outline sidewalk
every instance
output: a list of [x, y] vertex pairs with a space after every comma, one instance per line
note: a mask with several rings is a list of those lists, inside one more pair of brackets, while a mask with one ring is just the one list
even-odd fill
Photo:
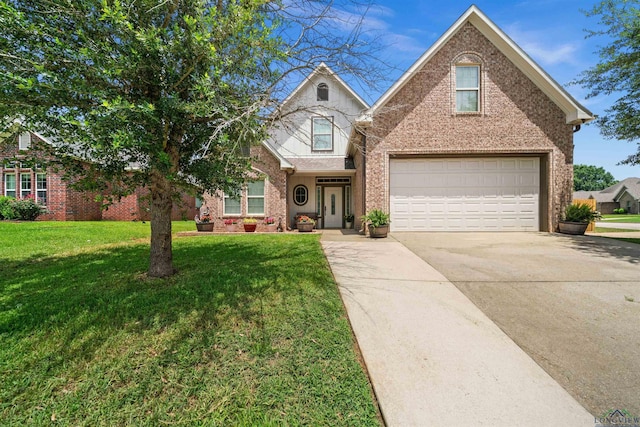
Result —
[[323, 233], [321, 242], [337, 282], [385, 420], [388, 426], [593, 426], [595, 419], [441, 274], [393, 238], [375, 240], [356, 235], [341, 236], [336, 233]]

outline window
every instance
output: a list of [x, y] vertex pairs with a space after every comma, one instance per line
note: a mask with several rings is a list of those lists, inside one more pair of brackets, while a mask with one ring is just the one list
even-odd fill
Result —
[[26, 132], [21, 134], [20, 134], [18, 140], [19, 138], [19, 150], [27, 150], [30, 148], [31, 144], [31, 137], [30, 133]]
[[247, 215], [259, 215], [264, 214], [265, 210], [264, 208], [265, 194], [265, 181], [257, 181], [248, 183], [247, 188]]
[[328, 101], [329, 99], [329, 90], [328, 85], [324, 83], [320, 83], [317, 87], [317, 101]]
[[224, 208], [223, 206], [224, 215], [241, 215], [241, 210], [240, 197], [238, 194], [232, 195], [224, 194]]
[[308, 190], [306, 186], [302, 185], [298, 185], [294, 187], [293, 193], [294, 203], [299, 206], [305, 205], [307, 203], [308, 199]]
[[351, 187], [346, 185], [345, 190], [345, 215], [351, 215]]
[[312, 121], [312, 150], [325, 151], [331, 151], [333, 148], [333, 143], [332, 138], [333, 134], [332, 129], [332, 119], [316, 117]]
[[322, 216], [322, 210], [321, 195], [322, 187], [318, 186], [316, 188], [316, 213], [319, 217]]
[[20, 196], [21, 198], [25, 198], [31, 195], [31, 174], [29, 173], [23, 173], [21, 174], [20, 175], [20, 183], [21, 181], [20, 188], [21, 188], [20, 192]]
[[479, 112], [479, 75], [480, 67], [476, 65], [464, 66], [456, 66], [456, 112]]
[[16, 175], [14, 174], [5, 174], [4, 176], [5, 188], [4, 195], [10, 197], [16, 197]]
[[45, 205], [47, 204], [47, 185], [46, 174], [42, 173], [36, 173], [36, 192], [37, 200], [40, 204]]

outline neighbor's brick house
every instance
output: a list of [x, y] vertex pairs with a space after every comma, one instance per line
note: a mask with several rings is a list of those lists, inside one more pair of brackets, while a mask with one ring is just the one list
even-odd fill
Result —
[[[148, 192], [142, 188], [137, 189], [135, 193], [110, 206], [106, 209], [102, 209], [101, 203], [95, 200], [97, 193], [81, 192], [71, 189], [68, 182], [62, 180], [62, 174], [49, 169], [33, 168], [26, 167], [19, 161], [21, 157], [26, 157], [28, 150], [32, 149], [32, 144], [42, 141], [48, 143], [45, 138], [34, 132], [25, 132], [15, 137], [14, 143], [5, 145], [0, 152], [0, 176], [2, 180], [0, 195], [22, 198], [32, 195], [42, 204], [47, 207], [48, 213], [40, 216], [38, 220], [77, 221], [100, 220], [150, 220], [147, 197]], [[184, 195], [182, 205], [174, 205], [172, 216], [173, 220], [192, 219], [196, 213], [195, 197]], [[8, 160], [17, 158], [17, 161]]]

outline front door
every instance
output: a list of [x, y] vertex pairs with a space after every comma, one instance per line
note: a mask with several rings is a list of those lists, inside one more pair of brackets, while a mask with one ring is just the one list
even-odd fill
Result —
[[343, 210], [343, 192], [342, 187], [324, 187], [324, 228], [342, 228]]

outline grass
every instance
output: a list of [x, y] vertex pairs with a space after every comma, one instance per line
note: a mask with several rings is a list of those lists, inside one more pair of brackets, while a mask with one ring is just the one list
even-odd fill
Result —
[[[351, 331], [336, 287], [316, 236], [235, 234], [174, 238], [174, 263], [179, 273], [168, 280], [147, 279], [149, 225], [140, 223], [60, 223], [54, 222], [12, 223], [0, 222], [0, 421], [0, 425], [118, 425], [349, 425], [380, 425], [368, 381], [358, 359]], [[191, 222], [174, 224], [174, 231], [194, 229]]]
[[594, 231], [596, 233], [621, 233], [636, 232], [640, 232], [640, 230], [635, 230], [620, 228], [599, 227], [596, 227]]
[[607, 222], [618, 223], [640, 223], [640, 215], [634, 214], [608, 214], [603, 216], [603, 220], [604, 218]]

